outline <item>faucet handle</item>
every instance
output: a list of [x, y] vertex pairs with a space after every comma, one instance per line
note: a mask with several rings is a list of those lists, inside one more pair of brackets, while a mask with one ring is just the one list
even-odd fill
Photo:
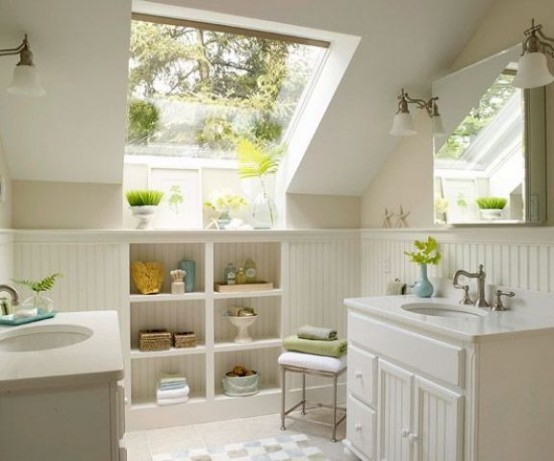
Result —
[[504, 311], [508, 309], [503, 305], [501, 297], [504, 296], [510, 297], [514, 297], [516, 293], [509, 291], [496, 290], [495, 293], [495, 302], [493, 303], [492, 310], [495, 311]]
[[469, 295], [469, 286], [467, 285], [460, 285], [456, 284], [455, 283], [454, 288], [464, 290], [464, 294], [462, 298], [459, 302], [459, 304], [468, 305], [472, 305], [475, 303], [471, 299]]

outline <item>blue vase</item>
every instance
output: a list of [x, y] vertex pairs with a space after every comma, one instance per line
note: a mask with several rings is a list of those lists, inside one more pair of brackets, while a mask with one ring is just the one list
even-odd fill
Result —
[[417, 297], [424, 298], [429, 298], [433, 295], [434, 290], [433, 286], [429, 280], [427, 274], [427, 264], [420, 264], [420, 279], [415, 283], [414, 288], [414, 293]]
[[195, 281], [195, 262], [188, 260], [184, 260], [180, 262], [180, 269], [186, 272], [184, 277], [185, 287], [185, 293], [189, 293], [194, 291]]

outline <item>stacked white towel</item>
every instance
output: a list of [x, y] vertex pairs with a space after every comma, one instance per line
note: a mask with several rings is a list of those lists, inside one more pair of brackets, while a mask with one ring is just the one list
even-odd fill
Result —
[[157, 404], [161, 406], [183, 403], [188, 401], [190, 389], [185, 377], [173, 375], [167, 375], [159, 379], [158, 386], [156, 393]]

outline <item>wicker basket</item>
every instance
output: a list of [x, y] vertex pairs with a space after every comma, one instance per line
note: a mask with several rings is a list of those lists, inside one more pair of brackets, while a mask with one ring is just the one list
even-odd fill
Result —
[[197, 344], [196, 336], [194, 332], [190, 331], [188, 332], [176, 332], [173, 334], [174, 342], [174, 348], [186, 348], [195, 347]]
[[150, 351], [154, 351], [169, 350], [171, 346], [171, 333], [164, 329], [154, 329], [152, 330], [143, 330], [139, 331], [139, 350], [145, 352]]

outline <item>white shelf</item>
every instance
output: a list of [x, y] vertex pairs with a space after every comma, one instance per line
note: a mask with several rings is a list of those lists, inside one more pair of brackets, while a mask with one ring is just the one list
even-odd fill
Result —
[[158, 409], [178, 407], [189, 405], [193, 405], [206, 402], [206, 398], [195, 396], [191, 396], [187, 402], [177, 404], [173, 405], [161, 406], [158, 405], [155, 400], [144, 400], [134, 401], [131, 405], [131, 410], [143, 410]]
[[228, 396], [222, 393], [215, 396], [215, 400], [225, 400], [242, 399], [246, 399], [249, 397], [254, 397], [268, 395], [273, 395], [281, 393], [281, 388], [276, 385], [278, 384], [272, 383], [266, 387], [262, 387], [257, 394], [250, 396], [242, 396], [244, 397], [236, 396]]
[[280, 296], [284, 293], [282, 289], [272, 289], [274, 290], [254, 291], [226, 293], [214, 292], [214, 299], [229, 299], [246, 298], [265, 297]]
[[144, 294], [130, 294], [130, 303], [143, 303], [166, 302], [184, 301], [197, 300], [202, 300], [206, 299], [206, 294], [203, 292], [193, 292], [189, 293], [181, 294], [176, 295], [168, 293], [152, 294], [142, 295]]
[[260, 349], [282, 347], [282, 340], [278, 338], [270, 338], [266, 339], [255, 340], [250, 343], [220, 342], [215, 344], [214, 348], [216, 352], [238, 351], [243, 350], [255, 350]]
[[[179, 254], [197, 262], [197, 274], [196, 287], [201, 291], [172, 295], [166, 279], [162, 293], [147, 295], [139, 294], [133, 289], [129, 296], [129, 339], [135, 347], [129, 351], [126, 384], [128, 395], [135, 396], [128, 406], [129, 426], [136, 430], [211, 421], [221, 418], [232, 418], [237, 414], [256, 415], [272, 413], [278, 406], [280, 393], [277, 358], [283, 345], [280, 334], [283, 323], [283, 299], [286, 295], [286, 276], [281, 263], [283, 248], [281, 242], [240, 240], [231, 242], [219, 241], [194, 241], [187, 237], [174, 236], [175, 241], [133, 242], [130, 247], [130, 260], [154, 260], [162, 262], [165, 267], [174, 267]], [[216, 274], [220, 273], [229, 261], [244, 261], [249, 256], [258, 262], [260, 275], [265, 280], [272, 280], [275, 288], [256, 290], [252, 287], [239, 287], [249, 291], [215, 292]], [[185, 329], [199, 332], [203, 343], [193, 348], [173, 348], [161, 351], [141, 352], [134, 338], [140, 329], [164, 328], [170, 331]], [[244, 397], [230, 397], [223, 394], [221, 386], [221, 375], [237, 363], [245, 363], [256, 368], [267, 382], [255, 396], [246, 402], [241, 401]], [[197, 390], [186, 403], [158, 407], [153, 390], [160, 374], [178, 372], [188, 376], [191, 389]], [[220, 318], [228, 307], [242, 300], [243, 304], [253, 304], [261, 316], [256, 323], [254, 341], [243, 344], [232, 342], [237, 330], [224, 318]], [[217, 231], [212, 234], [218, 238], [225, 233]]]
[[203, 345], [197, 345], [196, 347], [186, 348], [172, 348], [168, 350], [144, 352], [137, 349], [131, 349], [130, 356], [132, 360], [139, 359], [159, 358], [164, 357], [170, 357], [190, 355], [204, 354], [206, 351], [206, 347]]

